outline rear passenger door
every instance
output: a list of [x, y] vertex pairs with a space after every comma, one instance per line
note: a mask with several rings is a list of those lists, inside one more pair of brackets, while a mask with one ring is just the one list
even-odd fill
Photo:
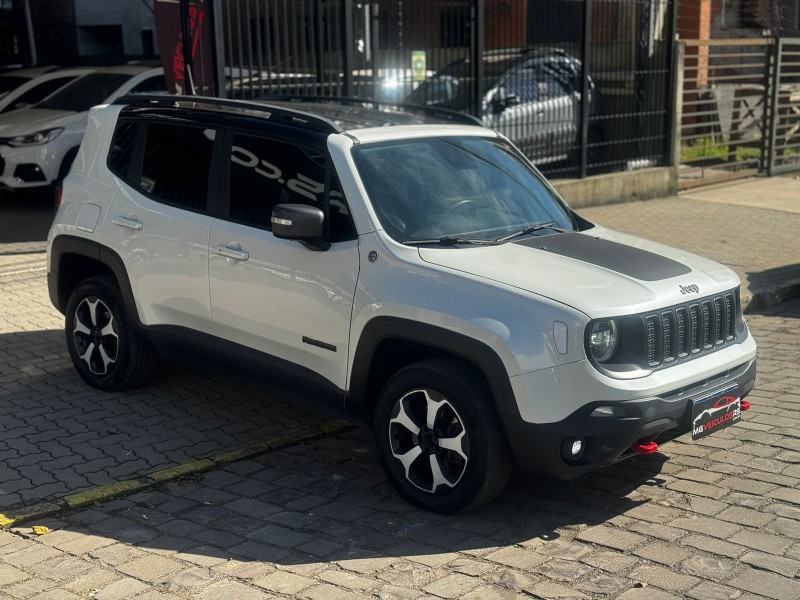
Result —
[[[357, 239], [346, 202], [339, 189], [324, 147], [296, 144], [282, 139], [232, 132], [226, 136], [220, 179], [220, 218], [213, 223], [209, 246], [209, 271], [212, 314], [218, 339], [216, 349], [217, 360], [233, 368], [251, 367], [260, 371], [293, 372], [302, 381], [334, 402], [341, 402], [346, 376], [351, 311], [358, 271]], [[300, 203], [323, 207], [326, 192], [330, 199], [330, 249], [323, 251], [310, 249], [295, 241], [277, 239], [271, 232], [272, 207], [280, 203]]]
[[138, 121], [120, 121], [110, 149], [109, 165], [119, 180], [119, 188], [105, 230], [113, 248], [119, 249], [127, 270], [141, 320], [145, 325], [185, 335], [192, 330], [209, 333], [212, 328], [208, 281], [208, 240], [212, 218], [209, 213], [209, 181], [217, 181], [212, 168], [217, 131], [211, 128], [168, 121]]

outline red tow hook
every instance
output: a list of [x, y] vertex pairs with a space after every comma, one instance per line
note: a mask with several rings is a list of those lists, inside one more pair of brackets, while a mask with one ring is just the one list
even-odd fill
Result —
[[639, 454], [643, 455], [650, 454], [654, 453], [658, 451], [658, 444], [652, 440], [651, 442], [643, 444], [641, 443], [636, 443], [631, 446], [631, 449]]
[[751, 405], [749, 401], [741, 400], [740, 403], [741, 409], [742, 411], [746, 411], [750, 409]]

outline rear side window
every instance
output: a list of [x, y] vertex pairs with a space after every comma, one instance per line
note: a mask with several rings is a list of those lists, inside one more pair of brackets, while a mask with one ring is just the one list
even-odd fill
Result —
[[140, 179], [134, 185], [156, 199], [165, 203], [192, 210], [205, 210], [207, 205], [208, 183], [211, 169], [212, 155], [216, 131], [212, 129], [170, 124], [150, 123], [147, 125], [143, 159]]
[[128, 181], [131, 162], [138, 123], [134, 121], [120, 121], [118, 124], [113, 136], [109, 152], [108, 165], [112, 172], [124, 179]]
[[132, 94], [140, 93], [157, 92], [165, 93], [167, 90], [165, 79], [163, 75], [158, 75], [144, 80], [135, 86], [130, 92]]

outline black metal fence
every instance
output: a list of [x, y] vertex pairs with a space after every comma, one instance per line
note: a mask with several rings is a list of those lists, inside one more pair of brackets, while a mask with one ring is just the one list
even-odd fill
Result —
[[481, 118], [485, 125], [505, 133], [549, 176], [568, 177], [669, 164], [674, 66], [672, 62], [676, 16], [673, 0], [215, 0], [218, 71], [226, 97], [253, 98], [275, 95], [363, 97], [389, 103], [427, 104], [468, 112]]
[[749, 176], [800, 170], [800, 38], [726, 38], [711, 40], [687, 40], [682, 42], [678, 55], [683, 75], [680, 112], [679, 188], [683, 189]]

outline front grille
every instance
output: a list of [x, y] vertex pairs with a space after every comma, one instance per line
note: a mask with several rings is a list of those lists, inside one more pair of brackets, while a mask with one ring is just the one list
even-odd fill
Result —
[[654, 368], [676, 363], [695, 355], [712, 351], [735, 340], [737, 299], [733, 291], [722, 295], [705, 299], [698, 302], [670, 308], [658, 314], [651, 314], [644, 317], [646, 345], [646, 361], [649, 367]]

